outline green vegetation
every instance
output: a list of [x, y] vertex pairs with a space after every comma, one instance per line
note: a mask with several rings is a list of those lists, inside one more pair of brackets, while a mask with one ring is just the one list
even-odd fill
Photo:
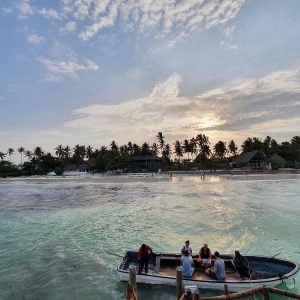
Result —
[[[269, 159], [275, 153], [285, 161], [284, 167], [294, 167], [300, 160], [300, 136], [295, 136], [289, 141], [279, 144], [268, 135], [263, 141], [259, 137], [247, 138], [241, 145], [240, 150], [232, 139], [227, 146], [225, 141], [219, 141], [212, 147], [208, 137], [203, 134], [199, 134], [191, 139], [184, 139], [182, 142], [177, 140], [173, 144], [173, 151], [170, 144], [165, 142], [165, 138], [160, 131], [156, 137], [158, 141], [150, 146], [146, 141], [142, 146], [129, 142], [124, 145], [118, 146], [116, 142], [112, 141], [109, 147], [102, 146], [98, 149], [95, 149], [91, 146], [77, 145], [72, 148], [68, 146], [58, 145], [55, 149], [55, 157], [49, 152], [45, 153], [40, 146], [36, 147], [33, 151], [27, 150], [21, 146], [16, 151], [11, 147], [5, 152], [0, 152], [0, 177], [25, 176], [39, 174], [46, 174], [54, 170], [57, 175], [61, 175], [66, 165], [79, 165], [85, 162], [89, 162], [89, 168], [95, 172], [104, 172], [108, 170], [115, 170], [120, 169], [131, 172], [134, 171], [134, 158], [150, 150], [162, 158], [163, 164], [162, 168], [166, 171], [187, 170], [219, 169], [224, 167], [225, 163], [229, 162], [240, 153], [247, 152], [254, 150], [259, 150]], [[5, 159], [8, 155], [10, 160], [12, 155], [15, 155], [15, 152], [19, 152], [22, 168], [18, 169]], [[23, 164], [23, 156], [27, 157], [27, 161]]]

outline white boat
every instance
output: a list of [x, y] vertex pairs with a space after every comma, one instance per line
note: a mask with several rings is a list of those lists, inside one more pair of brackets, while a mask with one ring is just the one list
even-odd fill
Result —
[[[197, 261], [198, 255], [193, 255], [192, 257], [195, 264], [195, 271], [192, 277], [189, 278], [183, 277], [183, 286], [196, 286], [201, 289], [224, 290], [224, 284], [228, 285], [228, 290], [232, 292], [237, 292], [263, 285], [270, 287], [275, 287], [288, 279], [294, 277], [299, 270], [298, 263], [283, 259], [276, 258], [275, 256], [271, 257], [251, 255], [243, 255], [247, 260], [252, 271], [250, 277], [246, 278], [242, 271], [234, 265], [232, 255], [225, 254], [220, 256], [225, 261], [226, 281], [220, 281], [213, 279], [206, 274], [204, 270]], [[149, 260], [148, 273], [136, 274], [136, 283], [167, 285], [176, 285], [176, 269], [180, 264], [181, 254], [167, 253], [156, 253], [156, 262], [154, 263], [149, 255]], [[117, 268], [118, 275], [121, 281], [129, 281], [129, 266], [134, 265], [138, 268], [137, 251], [126, 251], [123, 261]], [[215, 260], [213, 255], [212, 264]]]

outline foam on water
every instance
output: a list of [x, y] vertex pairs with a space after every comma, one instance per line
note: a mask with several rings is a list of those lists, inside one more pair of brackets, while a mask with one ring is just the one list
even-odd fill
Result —
[[[125, 299], [125, 284], [119, 282], [115, 268], [121, 258], [107, 253], [123, 254], [125, 250], [135, 249], [143, 242], [149, 243], [157, 252], [166, 251], [178, 252], [186, 239], [190, 240], [195, 253], [204, 242], [208, 242], [211, 249], [232, 254], [238, 248], [243, 253], [265, 254], [271, 257], [279, 252], [281, 257], [300, 262], [300, 239], [298, 233], [300, 205], [300, 177], [277, 177], [247, 176], [233, 177], [207, 176], [203, 178], [199, 176], [173, 176], [172, 180], [168, 178], [139, 178], [120, 180], [113, 178], [108, 182], [93, 178], [65, 180], [42, 179], [28, 180], [0, 180], [0, 299]], [[145, 300], [156, 299], [175, 299], [175, 288], [143, 285], [138, 288], [139, 297]], [[300, 292], [300, 273], [296, 280], [296, 292]], [[219, 293], [204, 291], [200, 291], [203, 296]]]

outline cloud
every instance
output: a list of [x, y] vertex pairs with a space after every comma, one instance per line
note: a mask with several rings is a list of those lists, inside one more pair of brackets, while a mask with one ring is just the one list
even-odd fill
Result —
[[34, 44], [41, 44], [39, 43], [45, 42], [45, 38], [44, 37], [33, 34], [28, 34], [27, 39], [29, 43]]
[[76, 77], [78, 72], [83, 71], [96, 71], [99, 69], [98, 65], [91, 61], [92, 60], [87, 60], [84, 64], [80, 64], [75, 61], [71, 61], [51, 60], [43, 57], [39, 57], [38, 60], [40, 62], [44, 65], [47, 71], [47, 73], [45, 79], [47, 81], [56, 81], [60, 80], [62, 76], [65, 76]]
[[55, 10], [53, 9], [49, 9], [43, 8], [39, 10], [38, 9], [38, 13], [44, 17], [50, 19], [60, 19], [62, 18], [59, 13]]
[[77, 26], [76, 24], [77, 23], [72, 21], [67, 23], [66, 23], [64, 27], [59, 29], [62, 34], [66, 34], [71, 33], [75, 31]]
[[13, 9], [10, 7], [3, 7], [2, 10], [3, 13], [8, 14], [9, 14], [13, 13]]
[[[175, 137], [186, 136], [193, 136], [201, 132], [205, 131], [215, 135], [225, 132], [236, 132], [250, 131], [254, 132], [265, 131], [265, 127], [270, 129], [269, 135], [276, 130], [280, 133], [280, 126], [289, 120], [300, 128], [300, 121], [299, 113], [300, 109], [300, 70], [286, 70], [272, 73], [264, 77], [237, 81], [225, 86], [191, 97], [180, 97], [180, 91], [179, 87], [183, 80], [178, 74], [174, 74], [164, 82], [158, 82], [154, 87], [151, 93], [142, 98], [134, 99], [115, 105], [94, 105], [78, 109], [73, 112], [75, 120], [65, 123], [65, 127], [88, 132], [92, 134], [104, 132], [106, 136], [123, 136], [127, 137], [128, 133], [141, 139], [151, 138], [154, 132], [163, 131]], [[149, 132], [150, 137], [146, 136]]]
[[215, 26], [222, 25], [235, 18], [241, 8], [244, 4], [246, 0], [220, 0], [216, 1], [206, 0], [195, 0], [191, 1], [185, 0], [180, 1], [172, 0], [167, 1], [147, 0], [104, 0], [100, 1], [96, 0], [82, 1], [61, 0], [59, 10], [51, 8], [39, 8], [40, 3], [27, 0], [20, 0], [19, 4], [16, 6], [20, 13], [20, 17], [28, 19], [31, 15], [38, 14], [48, 19], [63, 20], [67, 20], [66, 24], [58, 30], [63, 34], [67, 34], [79, 29], [78, 37], [83, 41], [87, 41], [98, 35], [107, 34], [110, 28], [118, 29], [121, 34], [125, 32], [134, 36], [149, 37], [159, 41], [165, 41], [159, 46], [169, 48], [188, 38], [194, 33], [209, 29]]
[[99, 1], [95, 0], [85, 1], [76, 1], [62, 0], [64, 15], [70, 15], [79, 21], [90, 22], [80, 33], [79, 36], [82, 40], [88, 40], [109, 27], [118, 26], [124, 30], [138, 31], [141, 34], [147, 36], [152, 33], [154, 37], [161, 39], [167, 36], [172, 40], [168, 42], [169, 45], [176, 44], [179, 40], [187, 37], [194, 32], [205, 30], [220, 24], [224, 24], [235, 17], [240, 9], [244, 4], [246, 0], [223, 0], [217, 1], [205, 0], [183, 1], [178, 2], [174, 0], [167, 1], [147, 0], [134, 1], [132, 0], [107, 0]]
[[34, 9], [30, 4], [30, 0], [21, 0], [19, 4], [16, 5], [16, 7], [19, 11], [20, 15], [19, 14], [20, 18], [29, 18], [27, 17], [34, 14]]
[[234, 23], [233, 25], [228, 26], [224, 28], [222, 28], [224, 38], [225, 39], [221, 41], [220, 46], [226, 50], [235, 50], [239, 47], [235, 44], [233, 44], [233, 33], [236, 27]]
[[287, 118], [300, 120], [297, 113], [300, 108], [300, 73], [299, 69], [294, 69], [275, 72], [261, 78], [238, 81], [234, 82], [229, 86], [209, 91], [197, 97], [201, 103], [212, 103], [215, 114], [222, 120], [222, 124], [212, 127], [211, 130], [224, 130], [228, 131], [245, 130], [257, 126], [264, 126], [265, 123], [282, 121]]

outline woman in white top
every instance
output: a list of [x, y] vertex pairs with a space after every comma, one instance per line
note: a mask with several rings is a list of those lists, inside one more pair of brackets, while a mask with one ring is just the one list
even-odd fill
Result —
[[186, 244], [182, 247], [181, 252], [181, 253], [183, 256], [186, 249], [189, 253], [190, 256], [192, 253], [192, 249], [189, 244], [189, 240], [188, 240], [184, 243]]

